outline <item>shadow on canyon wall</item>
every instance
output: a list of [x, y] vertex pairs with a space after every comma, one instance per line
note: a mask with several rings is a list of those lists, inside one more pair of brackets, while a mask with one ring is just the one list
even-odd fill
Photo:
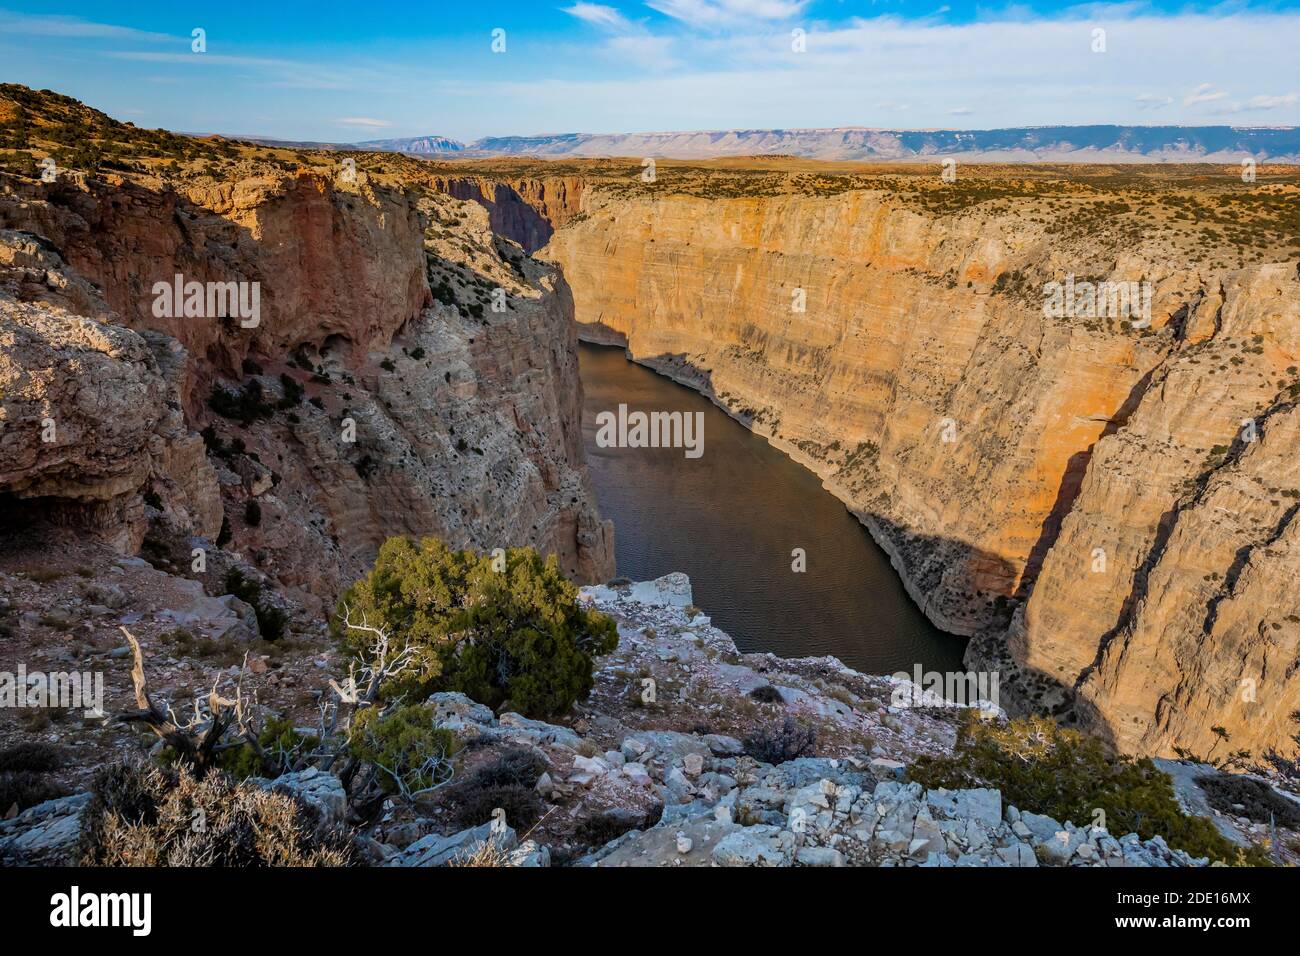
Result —
[[488, 212], [491, 229], [495, 234], [517, 242], [529, 256], [546, 245], [559, 227], [577, 214], [583, 188], [581, 178], [527, 178], [506, 182], [475, 176], [456, 177], [438, 176], [433, 179], [434, 188], [454, 198], [477, 203]]
[[[917, 533], [881, 513], [856, 507], [840, 496], [839, 501], [866, 531], [887, 557], [893, 573], [910, 601], [939, 633], [970, 638], [964, 654], [964, 666], [972, 671], [997, 672], [1002, 704], [1011, 715], [1048, 711], [1069, 724], [1076, 722], [1074, 684], [1062, 682], [1056, 676], [1022, 666], [1012, 658], [1007, 641], [1008, 633], [1028, 594], [1010, 590], [1022, 574], [1015, 564], [970, 542], [947, 536]], [[715, 402], [711, 373], [692, 364], [684, 354], [662, 353], [632, 360]], [[626, 355], [625, 337], [606, 326], [583, 326], [580, 335], [584, 341], [621, 347]], [[1058, 502], [1057, 524], [1073, 502], [1088, 456], [1081, 452], [1074, 463], [1080, 469], [1072, 482], [1064, 482]], [[1095, 714], [1089, 727], [1113, 750], [1114, 737], [1104, 719]], [[765, 435], [753, 431], [751, 417], [719, 406], [728, 416], [770, 444]], [[1043, 554], [1055, 539], [1054, 529], [1042, 537]], [[834, 493], [835, 474], [821, 484]], [[861, 586], [868, 589], [882, 585], [863, 581]], [[810, 468], [790, 458], [796, 465], [814, 475]]]
[[[175, 371], [187, 428], [203, 432], [211, 459], [243, 459], [245, 451], [208, 434], [203, 425], [230, 418], [229, 409], [219, 416], [211, 399], [215, 384], [238, 399], [243, 429], [257, 422], [278, 396], [261, 388], [260, 379], [292, 378], [304, 402], [319, 398], [321, 387], [352, 385], [351, 376], [320, 378], [318, 365], [331, 359], [363, 380], [370, 348], [385, 346], [434, 301], [428, 274], [458, 274], [467, 287], [455, 296], [444, 290], [442, 301], [456, 304], [469, 330], [469, 348], [475, 357], [483, 387], [490, 390], [515, 370], [489, 354], [517, 323], [493, 323], [484, 289], [498, 284], [484, 273], [426, 250], [414, 201], [386, 195], [374, 215], [396, 209], [400, 216], [389, 239], [364, 247], [368, 211], [353, 213], [353, 201], [312, 177], [292, 178], [264, 203], [272, 215], [283, 201], [281, 224], [313, 219], [317, 233], [337, 237], [336, 244], [307, 249], [311, 236], [293, 235], [305, 248], [254, 235], [249, 228], [170, 189], [152, 190], [131, 182], [109, 186], [95, 181], [41, 184], [0, 173], [0, 228], [26, 232], [93, 286], [116, 317], [90, 310], [98, 320], [172, 336], [188, 351], [189, 360], [164, 371], [169, 380]], [[143, 518], [144, 505], [133, 495], [107, 502], [0, 494], [0, 533], [73, 528], [91, 532]], [[258, 282], [261, 290], [261, 323], [255, 328], [243, 329], [237, 320], [154, 316], [154, 282], [171, 282], [179, 272], [185, 282]], [[382, 488], [384, 469], [403, 469], [376, 434], [361, 428], [340, 459], [355, 471], [359, 488]], [[388, 533], [429, 533], [429, 527], [397, 525], [391, 512], [374, 528], [375, 541], [358, 529], [356, 540], [373, 552]], [[576, 418], [561, 420], [563, 446], [571, 462], [582, 460], [581, 427]], [[314, 302], [332, 297], [333, 281], [351, 286], [351, 296], [317, 317]], [[374, 256], [363, 281], [348, 276], [347, 257]], [[555, 292], [560, 309], [572, 307], [569, 286], [558, 276]], [[369, 293], [386, 279], [386, 267], [396, 288], [383, 299]], [[557, 474], [541, 469], [545, 493], [557, 491]], [[381, 253], [395, 245], [402, 254], [399, 262], [383, 263]], [[564, 342], [544, 351], [554, 365], [564, 353]], [[298, 274], [285, 276], [284, 256], [298, 261]], [[306, 447], [289, 437], [294, 454]], [[155, 348], [160, 365], [171, 361]]]
[[[1059, 536], [1064, 518], [1070, 513], [1079, 494], [1096, 446], [1096, 442], [1084, 449], [1071, 455], [1064, 470], [1052, 508], [1044, 520], [1038, 538], [1029, 553], [1015, 596], [1018, 600], [1026, 601], [1047, 555]], [[1151, 385], [1156, 369], [1152, 368], [1132, 387], [1117, 411], [1107, 421], [1098, 441], [1114, 434], [1127, 423]]]
[[487, 210], [493, 233], [518, 242], [529, 255], [546, 245], [556, 230], [551, 221], [525, 200], [513, 186], [505, 183], [495, 183], [490, 196], [484, 192], [484, 183], [477, 181], [452, 179], [447, 180], [443, 191], [457, 199], [476, 202]]

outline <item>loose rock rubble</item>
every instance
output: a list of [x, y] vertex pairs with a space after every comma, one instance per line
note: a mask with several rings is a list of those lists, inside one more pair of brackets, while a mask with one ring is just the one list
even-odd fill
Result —
[[[437, 693], [428, 699], [435, 726], [453, 732], [470, 760], [487, 760], [507, 749], [527, 749], [546, 765], [535, 787], [551, 808], [524, 834], [503, 818], [462, 829], [447, 828], [437, 809], [421, 811], [390, 801], [377, 824], [358, 834], [363, 860], [398, 868], [462, 865], [491, 848], [494, 865], [537, 867], [550, 866], [957, 866], [1203, 866], [1209, 862], [1169, 848], [1159, 836], [1146, 840], [1019, 810], [994, 789], [930, 790], [904, 780], [906, 766], [917, 752], [945, 753], [952, 741], [952, 708], [907, 708], [888, 703], [896, 686], [890, 679], [858, 675], [833, 659], [782, 660], [766, 655], [739, 655], [732, 640], [690, 605], [690, 585], [684, 575], [671, 575], [651, 583], [583, 589], [583, 598], [619, 619], [620, 644], [598, 672], [596, 691], [566, 726], [506, 713], [499, 714], [459, 693]], [[64, 862], [74, 847], [85, 794], [39, 805], [0, 825], [0, 857], [8, 862]], [[819, 732], [815, 755], [766, 764], [746, 753], [745, 735], [789, 713], [812, 723]], [[347, 819], [347, 798], [339, 778], [321, 769], [310, 769], [257, 783], [295, 796], [313, 809], [322, 826], [338, 826]], [[626, 703], [627, 670], [639, 681], [652, 680], [659, 692], [637, 706]], [[779, 703], [754, 704], [748, 692], [759, 685], [779, 688]]]

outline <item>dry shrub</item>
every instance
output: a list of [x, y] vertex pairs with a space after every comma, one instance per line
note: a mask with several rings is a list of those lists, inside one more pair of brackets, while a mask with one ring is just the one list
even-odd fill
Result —
[[184, 770], [178, 772], [146, 764], [122, 763], [103, 770], [92, 785], [92, 799], [82, 820], [81, 864], [99, 866], [276, 867], [345, 866], [352, 862], [351, 844], [343, 834], [320, 831], [314, 812], [292, 797], [234, 781], [221, 772], [212, 772], [200, 781]]
[[755, 731], [744, 739], [745, 753], [761, 762], [777, 765], [805, 756], [816, 745], [817, 735], [815, 727], [802, 724], [787, 715], [779, 726], [775, 725]]
[[0, 771], [0, 819], [15, 806], [19, 812], [48, 801], [68, 795], [68, 789], [47, 779], [44, 775], [26, 771]]
[[36, 742], [25, 742], [0, 750], [0, 818], [15, 807], [20, 812], [38, 804], [67, 795], [67, 788], [47, 778], [45, 775], [61, 766], [61, 755], [58, 749], [47, 744]]
[[444, 805], [450, 807], [454, 824], [463, 827], [477, 826], [490, 819], [496, 809], [504, 810], [508, 824], [517, 829], [534, 825], [545, 811], [546, 804], [533, 788], [546, 768], [546, 762], [541, 755], [525, 748], [512, 748], [501, 753], [496, 759], [477, 768], [465, 779], [449, 787], [444, 798]]
[[509, 853], [495, 840], [490, 839], [482, 842], [471, 852], [451, 860], [448, 865], [452, 867], [472, 867], [500, 868], [509, 866]]
[[51, 745], [39, 742], [23, 742], [4, 749], [0, 751], [0, 772], [22, 772], [43, 773], [58, 769], [61, 764], [61, 755], [58, 749]]
[[545, 810], [547, 804], [533, 789], [515, 784], [475, 787], [462, 785], [449, 792], [447, 802], [452, 810], [452, 819], [455, 825], [462, 828], [474, 827], [490, 820], [498, 809], [504, 811], [506, 822], [517, 830], [531, 826], [538, 821]]

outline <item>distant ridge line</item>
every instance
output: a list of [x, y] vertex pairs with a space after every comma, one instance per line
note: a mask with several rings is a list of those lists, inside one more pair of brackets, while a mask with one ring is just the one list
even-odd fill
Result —
[[702, 159], [782, 154], [807, 159], [862, 161], [910, 161], [942, 156], [963, 156], [984, 161], [1029, 162], [1239, 162], [1250, 157], [1257, 162], [1300, 163], [1300, 126], [1203, 126], [1098, 124], [1083, 126], [1036, 126], [982, 130], [928, 129], [910, 130], [857, 127], [711, 130], [609, 134], [574, 133], [485, 137], [468, 144], [436, 135], [357, 142], [342, 148], [389, 151], [438, 158], [528, 157], [547, 159], [651, 156], [669, 159]]

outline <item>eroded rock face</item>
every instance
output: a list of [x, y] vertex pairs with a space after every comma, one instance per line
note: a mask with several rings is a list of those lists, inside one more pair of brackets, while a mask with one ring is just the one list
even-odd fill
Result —
[[524, 177], [503, 182], [479, 176], [436, 176], [431, 180], [434, 188], [458, 199], [476, 202], [488, 210], [493, 231], [516, 242], [529, 254], [545, 246], [555, 231], [580, 214], [585, 183], [581, 176], [560, 177], [547, 175], [538, 177]]
[[[886, 548], [912, 596], [937, 625], [972, 637], [971, 664], [1003, 669], [1004, 698], [1068, 715], [1079, 696], [1082, 721], [1126, 749], [1169, 754], [1176, 745], [1208, 753], [1214, 725], [1228, 729], [1234, 748], [1290, 747], [1286, 715], [1300, 706], [1297, 659], [1300, 626], [1285, 583], [1297, 560], [1290, 517], [1300, 486], [1292, 465], [1271, 456], [1286, 443], [1300, 356], [1300, 285], [1293, 262], [1206, 273], [1180, 265], [1154, 243], [1107, 256], [1076, 236], [1069, 250], [1034, 218], [976, 208], [955, 216], [930, 215], [877, 190], [723, 198], [589, 186], [580, 216], [558, 230], [543, 254], [564, 266], [585, 338], [626, 344], [634, 359], [695, 388], [822, 476]], [[1150, 328], [1047, 317], [1036, 285], [1022, 280], [1084, 270], [1116, 281], [1148, 280], [1153, 289]], [[1246, 448], [1238, 436], [1248, 418], [1277, 437]]]
[[[576, 364], [576, 334], [566, 311], [561, 278], [552, 271], [530, 265], [530, 296], [521, 283], [508, 311], [476, 319], [437, 304], [404, 328], [398, 345], [370, 350], [364, 363], [350, 368], [327, 355], [319, 362], [332, 384], [319, 384], [293, 368], [268, 367], [263, 377], [268, 395], [282, 395], [276, 373], [295, 377], [322, 407], [303, 401], [291, 413], [239, 430], [248, 448], [277, 475], [274, 485], [254, 496], [243, 477], [229, 477], [234, 496], [259, 502], [261, 521], [255, 528], [236, 517], [237, 539], [282, 581], [325, 600], [366, 571], [382, 541], [393, 534], [436, 535], [453, 546], [486, 549], [524, 545], [558, 555], [563, 571], [582, 581], [607, 579], [613, 572], [613, 531], [599, 516], [584, 468], [579, 423], [581, 393]], [[355, 442], [340, 441], [344, 418], [355, 422]], [[230, 464], [243, 464], [247, 456], [236, 455]]]
[[97, 536], [124, 553], [138, 551], [147, 528], [142, 493], [155, 482], [168, 486], [178, 507], [191, 507], [190, 521], [199, 533], [215, 534], [221, 524], [215, 479], [198, 436], [185, 427], [174, 383], [167, 380], [148, 341], [130, 330], [72, 314], [62, 308], [18, 302], [0, 292], [0, 496], [7, 497], [5, 523], [11, 529], [30, 522], [72, 527]]
[[[1300, 350], [1300, 286], [1291, 267], [1278, 265], [1232, 275], [1221, 292], [1196, 307], [1215, 309], [1216, 335], [1177, 353], [1160, 369], [1125, 428], [1099, 442], [1080, 493], [1026, 606], [1010, 631], [1012, 653], [1026, 666], [1044, 674], [1079, 674], [1084, 725], [1110, 735], [1121, 749], [1168, 754], [1175, 744], [1203, 754], [1215, 747], [1215, 725], [1228, 730], [1233, 749], [1285, 741], [1289, 715], [1300, 703], [1300, 609], [1292, 582], [1300, 561], [1293, 524], [1300, 485], [1300, 461], [1295, 457], [1298, 407], [1279, 387]], [[1265, 352], [1242, 364], [1231, 361], [1242, 342], [1258, 342]]]
[[[312, 172], [285, 174], [252, 164], [223, 180], [185, 178], [177, 191], [160, 183], [69, 176], [50, 186], [0, 175], [0, 290], [9, 294], [3, 374], [10, 381], [7, 415], [17, 422], [0, 491], [96, 506], [93, 523], [122, 550], [138, 550], [151, 514], [157, 534], [187, 565], [191, 534], [216, 539], [225, 519], [230, 545], [315, 611], [332, 605], [341, 589], [365, 572], [382, 540], [394, 534], [436, 535], [459, 547], [490, 548], [529, 545], [559, 556], [564, 571], [585, 582], [613, 575], [612, 527], [599, 518], [584, 466], [572, 300], [561, 274], [495, 238], [480, 207], [427, 193], [418, 184], [374, 186], [364, 172], [344, 185]], [[259, 282], [262, 318], [253, 328], [216, 318], [157, 315], [153, 281]], [[75, 451], [43, 446], [36, 427], [50, 410]], [[261, 396], [233, 411], [213, 401], [214, 389], [231, 396]]]
[[[356, 348], [386, 342], [429, 301], [422, 248], [423, 222], [413, 198], [399, 191], [371, 188], [368, 183], [338, 184], [317, 174], [286, 175], [249, 167], [224, 180], [202, 178], [186, 182], [183, 193], [123, 180], [70, 179], [46, 186], [6, 177], [0, 204], [0, 226], [31, 231], [55, 247], [70, 266], [100, 289], [107, 304], [133, 328], [151, 328], [176, 338], [196, 358], [186, 406], [194, 414], [215, 374], [237, 372], [248, 354], [279, 355], [304, 342], [321, 343], [333, 337]], [[154, 282], [173, 282], [177, 273], [192, 282], [259, 282], [261, 322], [247, 330], [212, 318], [163, 317], [154, 314]]]

